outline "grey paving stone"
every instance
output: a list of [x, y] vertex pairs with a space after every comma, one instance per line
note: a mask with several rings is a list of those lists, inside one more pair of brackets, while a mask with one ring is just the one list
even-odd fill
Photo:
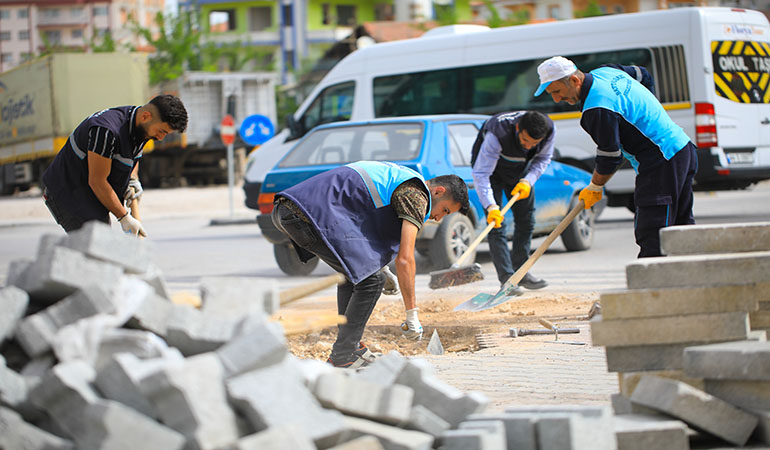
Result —
[[392, 351], [378, 358], [365, 370], [358, 372], [355, 376], [387, 386], [395, 384], [404, 368], [407, 364], [409, 360], [396, 351]]
[[581, 433], [583, 420], [579, 415], [566, 413], [544, 413], [537, 416], [536, 429], [539, 450], [589, 450], [589, 449], [600, 450], [591, 444], [589, 438]]
[[178, 431], [194, 442], [200, 450], [215, 449], [235, 443], [239, 437], [235, 414], [229, 405], [223, 383], [224, 370], [218, 358], [211, 352], [187, 358], [182, 364], [167, 364], [158, 371], [140, 380], [140, 390], [155, 408], [162, 422], [173, 429]]
[[36, 260], [33, 264], [29, 265], [21, 277], [22, 284], [15, 284], [28, 293], [32, 302], [48, 305], [52, 304], [73, 293], [78, 289], [94, 283], [110, 293], [123, 275], [123, 269], [116, 265], [91, 259], [79, 252], [64, 247], [56, 246], [51, 249], [50, 253]]
[[770, 252], [759, 252], [735, 253], [725, 254], [677, 256], [642, 258], [630, 263], [626, 266], [627, 287], [631, 289], [700, 286], [709, 286], [730, 284], [762, 283], [767, 281], [767, 275], [770, 271]]
[[427, 450], [431, 448], [434, 442], [434, 438], [428, 434], [415, 431], [407, 430], [355, 417], [345, 416], [344, 421], [346, 429], [346, 439], [350, 440], [365, 436], [375, 436], [386, 450]]
[[372, 436], [362, 436], [357, 438], [336, 446], [332, 447], [327, 450], [385, 450], [383, 446], [378, 439]]
[[611, 406], [616, 417], [622, 415], [633, 415], [656, 416], [663, 416], [659, 411], [631, 402], [629, 398], [619, 393], [610, 395]]
[[243, 437], [238, 442], [234, 449], [239, 450], [316, 450], [317, 448], [313, 442], [306, 434], [303, 430], [296, 426], [290, 425], [272, 427], [266, 430]]
[[716, 224], [708, 224], [684, 225], [667, 227], [660, 230], [660, 244], [662, 253], [666, 255], [680, 255], [726, 253], [765, 251], [770, 250], [770, 222], [756, 222], [752, 223]]
[[438, 438], [442, 433], [450, 428], [450, 424], [428, 409], [421, 405], [414, 405], [411, 409], [410, 416], [405, 426], [405, 428], [430, 434], [435, 438]]
[[508, 449], [526, 450], [537, 450], [536, 429], [536, 417], [530, 413], [485, 413], [469, 415], [463, 424], [475, 421], [497, 420], [504, 423], [507, 446]]
[[139, 307], [134, 312], [127, 324], [128, 327], [141, 329], [152, 332], [162, 337], [166, 338], [169, 318], [173, 315], [181, 315], [185, 313], [176, 310], [194, 309], [193, 306], [176, 304], [154, 292], [146, 297]]
[[758, 424], [751, 438], [763, 444], [770, 444], [770, 410], [751, 409], [746, 410], [758, 419]]
[[424, 406], [448, 422], [454, 428], [469, 415], [483, 412], [488, 404], [488, 398], [480, 394], [472, 392], [464, 393], [437, 378], [433, 373], [433, 368], [427, 361], [420, 359], [410, 359], [403, 368], [397, 378], [397, 383], [411, 387], [414, 391], [414, 404]]
[[484, 438], [485, 444], [482, 448], [491, 450], [494, 449], [507, 450], [507, 445], [506, 428], [503, 422], [499, 420], [478, 420], [474, 421], [467, 421], [460, 423], [458, 430], [483, 430], [487, 436]]
[[744, 312], [696, 314], [662, 317], [610, 320], [603, 320], [600, 315], [591, 320], [592, 343], [596, 346], [617, 347], [700, 342], [705, 343], [747, 339], [749, 331], [748, 313]]
[[0, 326], [0, 345], [8, 338], [13, 335], [18, 324], [26, 312], [29, 301], [29, 297], [26, 292], [14, 286], [8, 286], [0, 289]]
[[770, 343], [758, 341], [739, 341], [690, 347], [686, 348], [683, 352], [685, 373], [689, 376], [717, 380], [759, 380], [770, 381]]
[[734, 284], [711, 286], [699, 286], [672, 288], [644, 289], [629, 289], [605, 292], [600, 295], [600, 300], [602, 307], [602, 316], [604, 320], [683, 315], [692, 314], [717, 313], [728, 312], [748, 312], [757, 310], [759, 306], [759, 299], [770, 298], [770, 281], [760, 283]]
[[498, 436], [485, 429], [472, 428], [470, 429], [455, 429], [449, 430], [442, 434], [441, 439], [442, 443], [441, 448], [447, 450], [504, 450], [503, 443]]
[[715, 380], [705, 379], [705, 391], [712, 395], [740, 408], [770, 410], [770, 381], [736, 380]]
[[162, 270], [154, 262], [149, 262], [147, 270], [143, 273], [137, 275], [141, 280], [147, 282], [152, 287], [156, 294], [165, 299], [171, 299], [171, 297]]
[[185, 356], [189, 356], [214, 351], [233, 338], [240, 323], [238, 319], [230, 317], [224, 317], [214, 314], [206, 314], [192, 307], [172, 308], [167, 320], [166, 339], [169, 345], [178, 348]]
[[643, 376], [631, 396], [631, 401], [659, 410], [682, 420], [687, 423], [736, 445], [744, 445], [750, 437], [758, 422], [757, 418], [736, 408], [730, 404], [684, 383], [652, 376]]
[[74, 443], [71, 441], [47, 432], [33, 425], [28, 423], [17, 413], [10, 409], [0, 406], [0, 448], [11, 450], [69, 450], [74, 449]]
[[119, 353], [112, 355], [111, 361], [99, 370], [95, 380], [95, 384], [99, 391], [105, 398], [120, 402], [149, 417], [157, 418], [158, 414], [154, 406], [143, 394], [141, 390], [141, 383], [143, 379], [157, 372], [170, 365], [180, 365], [184, 364], [184, 358], [176, 349], [172, 349], [163, 357], [148, 359], [141, 359], [130, 353]]
[[24, 377], [20, 374], [7, 367], [5, 358], [0, 353], [0, 405], [6, 405], [18, 410], [21, 407], [26, 403], [28, 395], [28, 388]]
[[311, 439], [322, 449], [338, 444], [346, 427], [339, 412], [324, 409], [305, 385], [297, 364], [290, 358], [285, 358], [280, 363], [232, 377], [225, 382], [230, 401], [240, 413], [244, 415], [255, 430], [259, 431], [276, 426], [295, 425], [306, 431]]
[[770, 329], [770, 311], [764, 310], [759, 311], [755, 311], [750, 313], [750, 325], [753, 330], [766, 330]]
[[21, 288], [26, 284], [26, 279], [27, 269], [33, 264], [33, 260], [19, 259], [10, 262], [6, 278], [6, 286], [15, 286]]
[[410, 387], [399, 385], [394, 385], [387, 387], [362, 379], [348, 376], [340, 371], [334, 371], [320, 376], [315, 384], [314, 393], [324, 407], [336, 409], [345, 414], [353, 415], [393, 425], [409, 420], [414, 392]]
[[59, 234], [45, 233], [39, 239], [37, 248], [36, 253], [36, 258], [41, 258], [45, 257], [50, 254], [54, 247], [59, 246], [66, 240], [66, 236], [63, 236]]
[[97, 221], [89, 221], [78, 230], [68, 234], [62, 241], [60, 245], [78, 251], [95, 259], [108, 262], [124, 268], [128, 273], [141, 273], [146, 272], [151, 258], [149, 245], [147, 241], [130, 236], [113, 229], [107, 224]]
[[[611, 408], [604, 406], [580, 405], [523, 405], [506, 407], [506, 413], [523, 414], [531, 413], [538, 417], [537, 432], [539, 436], [544, 433], [539, 425], [540, 417], [544, 415], [555, 414], [566, 414], [578, 417], [569, 421], [569, 425], [565, 425], [564, 421], [558, 418], [553, 419], [553, 423], [558, 423], [557, 427], [569, 427], [576, 434], [568, 439], [575, 448], [593, 448], [597, 450], [616, 450], [615, 438], [613, 432], [613, 417]], [[594, 447], [584, 447], [589, 444]], [[541, 448], [551, 448], [543, 447], [541, 442]], [[550, 434], [551, 430], [546, 432]]]
[[144, 450], [180, 450], [184, 448], [187, 440], [182, 434], [118, 402], [101, 400], [94, 404], [88, 405], [81, 419], [83, 426], [75, 436], [75, 440], [79, 448], [88, 449], [134, 450], [139, 446]]
[[636, 415], [622, 415], [614, 417], [614, 429], [617, 441], [618, 450], [644, 450], [655, 449], [678, 450], [689, 450], [689, 441], [687, 433], [687, 426], [681, 421], [664, 418], [658, 416]]
[[289, 353], [283, 329], [279, 324], [265, 320], [265, 315], [261, 314], [249, 316], [248, 331], [238, 335], [217, 349], [216, 353], [224, 366], [226, 378], [248, 371], [268, 366], [279, 362]]
[[277, 281], [242, 277], [203, 277], [201, 281], [201, 294], [202, 304], [201, 311], [206, 312], [212, 312], [222, 315], [241, 317], [257, 313], [257, 314], [272, 315], [280, 308], [280, 299]]
[[619, 373], [618, 385], [620, 393], [626, 397], [630, 398], [636, 387], [643, 377], [648, 376], [658, 377], [670, 380], [681, 382], [701, 391], [705, 389], [705, 384], [703, 378], [698, 378], [688, 377], [683, 370], [663, 370], [659, 371], [627, 372]]

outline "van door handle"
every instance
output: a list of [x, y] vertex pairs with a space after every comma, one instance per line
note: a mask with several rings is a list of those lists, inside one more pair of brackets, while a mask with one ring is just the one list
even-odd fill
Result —
[[770, 118], [766, 117], [761, 121], [761, 124], [766, 125], [770, 124]]

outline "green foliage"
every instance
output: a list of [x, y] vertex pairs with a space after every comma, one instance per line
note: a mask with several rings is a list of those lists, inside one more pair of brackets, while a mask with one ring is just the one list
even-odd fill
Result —
[[295, 112], [299, 105], [299, 102], [297, 101], [295, 93], [291, 90], [284, 89], [277, 85], [275, 93], [276, 97], [277, 118], [277, 122], [275, 125], [276, 131], [286, 126], [286, 118]]
[[492, 0], [482, 0], [490, 13], [490, 17], [487, 21], [487, 25], [491, 28], [519, 25], [528, 23], [530, 20], [530, 13], [526, 10], [520, 10], [507, 17], [503, 18], [498, 11], [492, 2]]
[[111, 32], [107, 31], [102, 38], [101, 42], [97, 42], [97, 37], [93, 36], [89, 41], [88, 45], [94, 53], [115, 52], [117, 49], [117, 45], [115, 41], [112, 36]]
[[200, 31], [198, 26], [196, 14], [192, 11], [184, 11], [175, 16], [165, 16], [161, 13], [156, 14], [156, 22], [160, 28], [156, 37], [150, 29], [142, 27], [136, 22], [132, 22], [133, 30], [136, 34], [142, 37], [156, 49], [156, 53], [149, 59], [150, 66], [149, 83], [154, 84], [175, 79], [182, 75], [185, 70], [201, 70], [200, 47]]
[[573, 15], [577, 18], [582, 18], [599, 16], [606, 15], [601, 9], [596, 1], [590, 1], [587, 7], [581, 10], [575, 10]]
[[434, 5], [436, 20], [440, 26], [452, 25], [458, 23], [458, 15], [454, 7], [450, 6], [444, 7], [440, 5]]

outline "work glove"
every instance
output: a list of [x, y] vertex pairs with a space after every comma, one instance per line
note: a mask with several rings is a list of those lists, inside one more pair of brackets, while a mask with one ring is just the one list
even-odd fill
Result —
[[531, 190], [531, 186], [529, 182], [525, 179], [521, 179], [515, 186], [511, 192], [511, 197], [519, 193], [519, 199], [526, 199], [530, 194]]
[[494, 222], [495, 225], [494, 228], [500, 228], [503, 222], [504, 218], [498, 206], [497, 205], [493, 205], [488, 208], [487, 213], [487, 223], [490, 224]]
[[128, 213], [127, 213], [118, 220], [124, 233], [129, 234], [136, 236], [146, 237], [146, 233], [141, 224], [140, 221], [135, 218]]
[[585, 209], [590, 209], [591, 207], [602, 199], [602, 186], [597, 185], [592, 182], [581, 191], [578, 198], [585, 202]]
[[382, 270], [382, 271], [386, 278], [382, 293], [386, 295], [397, 295], [400, 293], [400, 289], [396, 275], [394, 275], [387, 265]]
[[406, 311], [406, 319], [401, 325], [402, 334], [406, 337], [411, 340], [421, 340], [423, 333], [423, 328], [418, 318], [417, 311], [418, 313], [418, 308], [414, 308]]
[[134, 178], [130, 178], [128, 186], [124, 195], [124, 199], [129, 202], [134, 199], [139, 201], [143, 193], [143, 189], [141, 184], [139, 180]]

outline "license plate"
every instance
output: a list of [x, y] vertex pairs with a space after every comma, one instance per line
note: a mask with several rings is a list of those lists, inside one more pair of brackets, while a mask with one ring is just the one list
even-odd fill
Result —
[[726, 156], [729, 164], [752, 164], [754, 161], [754, 157], [753, 153], [745, 152], [741, 152], [739, 153], [727, 153]]

